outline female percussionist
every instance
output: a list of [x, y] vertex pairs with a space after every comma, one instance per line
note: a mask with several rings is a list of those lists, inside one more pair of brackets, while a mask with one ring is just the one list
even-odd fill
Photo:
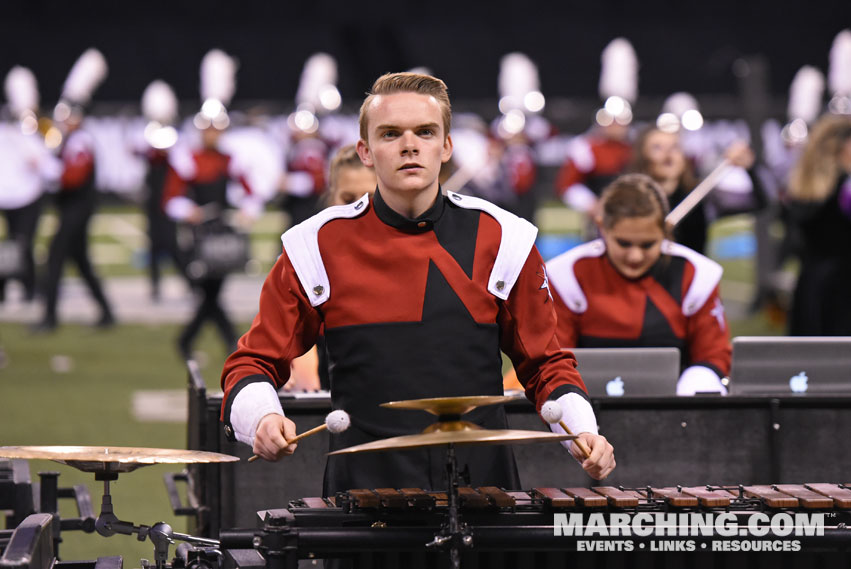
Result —
[[676, 347], [680, 349], [683, 369], [676, 388], [679, 395], [693, 395], [699, 392], [727, 392], [722, 380], [729, 372], [731, 356], [728, 327], [718, 290], [723, 268], [715, 262], [689, 248], [669, 241], [665, 218], [668, 211], [667, 198], [658, 184], [644, 174], [629, 174], [616, 179], [602, 194], [600, 212], [596, 220], [602, 237], [574, 248], [548, 262], [547, 271], [558, 318], [558, 338], [564, 347]]

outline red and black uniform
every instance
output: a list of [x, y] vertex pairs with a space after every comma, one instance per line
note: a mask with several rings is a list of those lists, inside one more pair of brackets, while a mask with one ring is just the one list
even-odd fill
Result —
[[[166, 176], [163, 194], [163, 202], [167, 213], [174, 219], [184, 220], [195, 206], [201, 207], [204, 211], [202, 224], [224, 223], [222, 215], [228, 204], [227, 187], [228, 181], [235, 178], [242, 184], [247, 196], [251, 196], [251, 190], [244, 177], [231, 173], [231, 157], [214, 149], [204, 148], [193, 153], [190, 161], [184, 164], [177, 160]], [[193, 279], [192, 275], [186, 274], [202, 293], [202, 299], [194, 316], [180, 335], [178, 346], [185, 358], [191, 354], [191, 348], [204, 322], [209, 319], [216, 325], [228, 350], [235, 350], [237, 337], [235, 330], [219, 301], [219, 296], [226, 277], [219, 275]]]
[[632, 152], [631, 145], [623, 141], [595, 136], [579, 136], [572, 140], [569, 147], [568, 157], [558, 174], [556, 184], [559, 195], [566, 204], [575, 209], [587, 212], [588, 208], [581, 205], [590, 197], [589, 193], [598, 198], [605, 187], [624, 171], [631, 158]]
[[646, 275], [637, 279], [627, 279], [618, 272], [608, 258], [603, 240], [599, 239], [579, 246], [549, 261], [547, 269], [556, 305], [559, 340], [568, 347], [675, 347], [681, 350], [682, 367], [699, 366], [710, 368], [720, 379], [729, 373], [731, 356], [729, 333], [719, 294], [719, 283], [722, 271], [717, 263], [682, 246], [667, 241], [663, 243], [663, 254]]
[[227, 182], [234, 178], [241, 183], [247, 195], [251, 195], [251, 189], [243, 176], [232, 174], [231, 169], [231, 157], [215, 149], [205, 148], [192, 153], [192, 163], [185, 166], [175, 164], [176, 168], [170, 169], [166, 177], [163, 193], [163, 203], [167, 206], [170, 200], [177, 197], [186, 197], [199, 206], [216, 205], [222, 210], [228, 207], [227, 196]]
[[[267, 278], [261, 295], [259, 315], [226, 364], [221, 378], [225, 396], [222, 415], [228, 434], [240, 436], [239, 398], [269, 387], [271, 395], [288, 380], [290, 361], [310, 349], [320, 331], [324, 331], [329, 358], [333, 407], [349, 412], [352, 426], [345, 432], [331, 436], [332, 451], [381, 438], [417, 433], [435, 420], [428, 414], [379, 408], [380, 402], [434, 397], [502, 394], [500, 348], [511, 357], [528, 397], [540, 408], [545, 401], [567, 394], [588, 398], [571, 353], [561, 350], [555, 336], [555, 315], [540, 256], [534, 246], [535, 227], [481, 199], [449, 193], [416, 219], [405, 218], [391, 209], [377, 191], [371, 204], [366, 196], [353, 204], [329, 208], [283, 235], [284, 252]], [[445, 450], [341, 455], [328, 458], [323, 492], [375, 487], [445, 488]], [[459, 465], [469, 464], [472, 484], [520, 487], [510, 447], [495, 447], [463, 447], [458, 451]], [[503, 408], [488, 405], [463, 417], [488, 428], [507, 428]], [[252, 438], [259, 418], [242, 432], [242, 441]]]
[[300, 223], [316, 213], [319, 208], [319, 199], [327, 187], [328, 156], [329, 150], [328, 146], [321, 138], [308, 136], [295, 141], [287, 154], [286, 161], [287, 176], [286, 181], [288, 194], [284, 206], [285, 211], [291, 216], [291, 226]]
[[66, 259], [70, 257], [75, 263], [81, 276], [87, 284], [93, 297], [102, 310], [99, 325], [110, 325], [114, 321], [111, 309], [88, 255], [88, 225], [96, 207], [97, 193], [95, 182], [94, 142], [89, 134], [82, 130], [74, 130], [68, 135], [60, 152], [63, 168], [56, 200], [59, 216], [59, 227], [50, 244], [45, 292], [46, 304], [44, 318], [40, 326], [46, 329], [54, 328], [57, 323], [57, 306], [59, 286]]
[[513, 141], [507, 142], [500, 139], [493, 138], [488, 140], [489, 148], [489, 161], [464, 186], [466, 193], [485, 199], [531, 222], [534, 216], [536, 201], [533, 188], [537, 175], [537, 169], [532, 148], [526, 143]]

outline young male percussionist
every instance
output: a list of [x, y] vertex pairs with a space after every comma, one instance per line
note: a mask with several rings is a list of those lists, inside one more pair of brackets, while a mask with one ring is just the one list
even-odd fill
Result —
[[[616, 467], [611, 444], [597, 433], [596, 421], [571, 352], [562, 350], [555, 335], [556, 319], [542, 259], [534, 245], [535, 227], [483, 200], [455, 194], [442, 195], [437, 178], [441, 167], [452, 155], [450, 103], [445, 83], [433, 77], [408, 72], [380, 76], [361, 107], [358, 153], [364, 164], [375, 169], [378, 188], [372, 200], [365, 196], [351, 204], [326, 209], [283, 234], [283, 253], [264, 282], [258, 315], [224, 366], [221, 383], [225, 393], [222, 414], [229, 435], [252, 446], [254, 453], [270, 461], [295, 452], [296, 425], [283, 414], [276, 390], [288, 380], [291, 360], [309, 350], [323, 328], [330, 362], [332, 406], [349, 412], [352, 425], [347, 431], [331, 437], [332, 451], [386, 437], [418, 433], [435, 419], [424, 412], [380, 408], [381, 402], [432, 397], [502, 395], [500, 348], [511, 358], [527, 396], [539, 409], [548, 399], [560, 402], [567, 426], [590, 447], [590, 457], [582, 460], [579, 449], [570, 449], [591, 477], [602, 479]], [[326, 465], [324, 494], [356, 488], [394, 487], [445, 488], [445, 450], [415, 450], [331, 456]], [[463, 446], [457, 451], [459, 467], [469, 466], [472, 486], [520, 487], [513, 455], [508, 446]], [[487, 428], [507, 428], [504, 410], [499, 406], [480, 407], [464, 417]]]

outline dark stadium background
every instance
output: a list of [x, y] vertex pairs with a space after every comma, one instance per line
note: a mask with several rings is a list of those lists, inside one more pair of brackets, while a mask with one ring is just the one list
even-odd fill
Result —
[[496, 80], [501, 56], [510, 51], [523, 51], [539, 64], [543, 92], [551, 99], [595, 100], [602, 48], [613, 38], [623, 35], [633, 43], [640, 62], [639, 96], [654, 103], [675, 91], [684, 90], [700, 96], [712, 115], [713, 96], [736, 96], [741, 88], [741, 73], [748, 70], [734, 63], [743, 59], [764, 66], [766, 91], [770, 96], [771, 111], [783, 112], [790, 79], [803, 64], [813, 65], [826, 72], [830, 46], [836, 33], [851, 25], [851, 1], [782, 3], [768, 0], [695, 2], [674, 0], [559, 2], [537, 0], [474, 2], [439, 0], [415, 2], [372, 1], [366, 2], [244, 0], [237, 2], [191, 0], [111, 1], [105, 0], [4, 2], [0, 22], [0, 74], [17, 64], [29, 66], [38, 78], [45, 105], [55, 101], [69, 68], [84, 49], [94, 46], [104, 53], [110, 66], [109, 77], [96, 94], [95, 102], [135, 103], [148, 83], [158, 77], [172, 84], [180, 100], [197, 105], [198, 66], [205, 51], [217, 46], [240, 59], [235, 107], [262, 100], [285, 104], [293, 99], [304, 60], [314, 52], [325, 51], [338, 58], [339, 87], [347, 104], [354, 104], [380, 73], [425, 65], [448, 83], [456, 104], [485, 104], [496, 99]]

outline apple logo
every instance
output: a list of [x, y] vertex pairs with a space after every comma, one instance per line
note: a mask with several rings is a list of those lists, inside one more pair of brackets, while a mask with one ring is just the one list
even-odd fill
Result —
[[624, 387], [624, 383], [621, 377], [618, 376], [606, 383], [606, 392], [608, 396], [618, 397], [624, 395], [625, 391]]
[[805, 393], [808, 388], [808, 378], [806, 372], [802, 371], [796, 375], [792, 376], [789, 381], [790, 389], [795, 393]]

